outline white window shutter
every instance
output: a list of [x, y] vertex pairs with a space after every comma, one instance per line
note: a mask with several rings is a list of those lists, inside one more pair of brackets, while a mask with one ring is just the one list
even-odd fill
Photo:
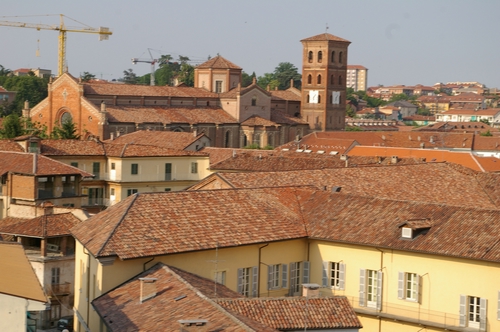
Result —
[[405, 297], [404, 291], [404, 287], [405, 279], [404, 281], [405, 273], [403, 272], [398, 272], [398, 299], [404, 299]]
[[483, 298], [480, 298], [480, 331], [486, 331], [487, 321], [487, 299]]
[[328, 282], [329, 270], [329, 262], [327, 261], [323, 261], [323, 266], [322, 283], [322, 287], [327, 287], [329, 286]]
[[377, 302], [376, 307], [377, 305], [377, 310], [381, 310], [382, 304], [382, 291], [383, 279], [383, 275], [382, 271], [378, 271], [377, 274]]
[[243, 269], [241, 268], [240, 267], [237, 271], [237, 292], [241, 294], [242, 292], [243, 273]]
[[296, 262], [292, 262], [290, 265], [290, 282], [289, 295], [293, 297], [294, 291], [296, 280], [296, 272], [297, 264]]
[[282, 288], [287, 288], [288, 277], [288, 273], [287, 264], [282, 264]]
[[463, 295], [460, 295], [460, 301], [459, 320], [459, 326], [461, 327], [465, 327], [466, 325], [466, 306], [467, 296]]
[[252, 297], [257, 297], [258, 293], [257, 295], [258, 272], [258, 267], [254, 266], [256, 267], [252, 267]]
[[366, 274], [366, 270], [364, 269], [360, 269], [359, 295], [359, 306], [363, 306], [362, 307], [366, 306], [365, 301], [365, 296], [366, 288], [365, 284]]
[[310, 277], [309, 279], [310, 269], [310, 262], [308, 261], [304, 261], [303, 264], [303, 283], [309, 283]]
[[500, 291], [498, 291], [498, 300], [497, 315], [497, 320], [500, 320]]
[[340, 263], [339, 266], [339, 288], [340, 290], [344, 290], [345, 288], [345, 265], [344, 263]]
[[268, 265], [268, 289], [269, 291], [272, 287], [273, 268], [273, 266], [272, 265]]
[[421, 275], [417, 275], [417, 286], [416, 284], [417, 290], [417, 302], [420, 303], [421, 303], [422, 293], [422, 277]]

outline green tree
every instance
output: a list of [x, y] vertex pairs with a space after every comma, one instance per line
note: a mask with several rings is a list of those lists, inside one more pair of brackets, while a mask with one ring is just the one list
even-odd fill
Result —
[[193, 87], [194, 85], [194, 67], [191, 65], [187, 63], [183, 63], [182, 62], [180, 71], [178, 75], [179, 82], [181, 82], [187, 85], [188, 86]]
[[64, 121], [61, 126], [57, 121], [55, 124], [53, 132], [51, 134], [51, 138], [56, 139], [78, 139], [81, 137], [75, 133], [77, 132], [76, 126], [72, 119], [67, 119], [69, 120]]
[[80, 77], [83, 83], [84, 82], [88, 82], [95, 79], [95, 75], [85, 71]]
[[277, 87], [279, 86], [280, 82], [275, 78], [274, 74], [270, 73], [266, 73], [262, 76], [258, 76], [257, 83], [261, 88], [265, 89], [269, 86], [271, 90], [273, 90]]
[[353, 105], [347, 104], [346, 107], [346, 114], [347, 116], [352, 118], [356, 117], [356, 109]]
[[493, 136], [493, 135], [490, 131], [490, 130], [485, 131], [487, 132], [480, 133], [480, 136]]
[[14, 138], [23, 135], [24, 133], [23, 127], [20, 118], [15, 114], [10, 114], [4, 118], [2, 124], [2, 128], [0, 131], [0, 136], [3, 138]]
[[124, 76], [123, 78], [123, 82], [126, 84], [137, 84], [139, 80], [137, 76], [133, 71], [133, 69], [128, 69], [123, 72]]
[[243, 71], [242, 74], [242, 87], [246, 87], [252, 84], [254, 78], [256, 78], [256, 75], [254, 71], [251, 75], [250, 75]]
[[417, 113], [418, 114], [423, 116], [427, 116], [431, 115], [430, 110], [429, 110], [425, 108], [418, 108]]
[[29, 102], [32, 106], [37, 104], [47, 97], [48, 93], [48, 78], [41, 78], [34, 76], [0, 76], [0, 85], [9, 91], [16, 91], [17, 93], [15, 99], [4, 108], [4, 114], [8, 115], [13, 113], [19, 116], [21, 115], [25, 100]]
[[281, 62], [275, 69], [273, 74], [275, 81], [276, 79], [279, 83], [278, 89], [284, 90], [290, 87], [290, 80], [293, 79], [295, 87], [300, 89], [301, 85], [301, 74], [299, 74], [298, 70], [292, 63], [288, 62]]
[[484, 124], [490, 125], [490, 122], [486, 119], [482, 119], [478, 121], [484, 123], [486, 123]]

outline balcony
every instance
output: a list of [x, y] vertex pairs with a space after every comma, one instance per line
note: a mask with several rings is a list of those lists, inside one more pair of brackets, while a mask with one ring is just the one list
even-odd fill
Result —
[[53, 297], [69, 295], [72, 293], [72, 284], [68, 282], [60, 284], [51, 284], [46, 286], [46, 290], [49, 296]]

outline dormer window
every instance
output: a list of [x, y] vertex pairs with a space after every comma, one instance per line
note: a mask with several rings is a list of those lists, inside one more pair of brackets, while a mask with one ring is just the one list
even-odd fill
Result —
[[421, 219], [414, 219], [408, 220], [398, 226], [401, 228], [401, 238], [406, 239], [413, 239], [420, 235], [425, 235], [430, 229], [432, 225], [429, 218], [425, 218]]
[[403, 227], [401, 228], [402, 232], [402, 237], [405, 238], [411, 239], [413, 236], [413, 230], [411, 228], [407, 227]]

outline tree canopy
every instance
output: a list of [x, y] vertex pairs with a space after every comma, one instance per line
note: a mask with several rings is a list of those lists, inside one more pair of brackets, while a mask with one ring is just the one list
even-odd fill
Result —
[[279, 88], [277, 89], [284, 90], [290, 88], [290, 80], [293, 79], [294, 81], [294, 87], [301, 89], [301, 76], [298, 71], [298, 70], [292, 63], [286, 62], [281, 62], [275, 69], [273, 73], [265, 73], [264, 75], [257, 78], [257, 84], [264, 89], [267, 89], [268, 85], [271, 89]]

